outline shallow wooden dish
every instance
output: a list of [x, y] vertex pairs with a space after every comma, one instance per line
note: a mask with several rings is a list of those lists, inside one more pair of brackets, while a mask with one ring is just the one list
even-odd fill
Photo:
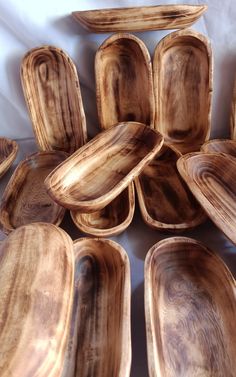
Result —
[[148, 225], [156, 229], [167, 231], [180, 231], [195, 227], [207, 219], [205, 213], [202, 209], [177, 170], [176, 163], [181, 154], [173, 147], [164, 144], [161, 150], [158, 154], [142, 172], [135, 181], [141, 213], [144, 220]]
[[189, 238], [179, 237], [173, 237], [162, 241], [156, 244], [150, 249], [145, 262], [145, 309], [149, 373], [150, 377], [164, 376], [169, 377], [189, 376], [193, 377], [206, 376], [220, 377], [225, 376], [233, 376], [236, 368], [236, 329], [234, 320], [236, 316], [236, 288], [235, 281], [222, 260], [199, 242]]
[[0, 138], [0, 178], [5, 174], [15, 160], [18, 150], [18, 144], [13, 140], [6, 138]]
[[4, 191], [1, 202], [0, 211], [0, 224], [3, 231], [7, 233], [20, 226], [35, 222], [42, 221], [59, 225], [64, 217], [65, 209], [60, 206], [50, 199], [46, 191], [44, 184], [44, 180], [50, 172], [68, 156], [66, 153], [57, 151], [51, 151], [47, 152], [43, 152], [35, 153], [29, 156], [18, 165]]
[[55, 201], [69, 209], [76, 210], [87, 213], [94, 212], [103, 208], [122, 192], [151, 160], [162, 146], [163, 140], [161, 134], [140, 123], [132, 122], [123, 122], [99, 134], [92, 140], [71, 156], [51, 173], [49, 175], [45, 181], [48, 192]]
[[236, 141], [227, 139], [214, 139], [207, 142], [201, 147], [201, 151], [205, 153], [221, 153], [228, 154], [234, 157], [236, 157]]
[[235, 78], [233, 93], [232, 105], [231, 114], [230, 124], [231, 128], [231, 139], [236, 140], [236, 80]]
[[64, 368], [63, 377], [85, 377], [89, 376], [104, 377], [128, 377], [130, 372], [131, 356], [130, 303], [131, 298], [130, 285], [130, 273], [129, 260], [127, 255], [120, 245], [114, 242], [109, 240], [83, 238], [74, 242], [75, 264], [75, 278], [74, 303], [70, 334]]
[[70, 327], [70, 319], [73, 302], [73, 284], [74, 272], [73, 243], [69, 236], [62, 230], [52, 225], [43, 223], [38, 223], [21, 227], [16, 230], [0, 244], [0, 283], [1, 287], [0, 300], [0, 363], [1, 377], [17, 376], [32, 377], [58, 377], [62, 371], [66, 348], [66, 342]]
[[52, 46], [45, 46], [38, 48], [34, 48], [27, 53], [22, 62], [21, 71], [21, 78], [24, 94], [31, 118], [36, 139], [38, 145], [41, 150], [58, 150], [67, 152], [71, 154], [86, 142], [86, 125], [80, 89], [79, 81], [75, 65], [67, 54], [60, 49]]
[[182, 30], [170, 34], [161, 40], [157, 46], [155, 51], [153, 63], [154, 77], [154, 88], [156, 112], [155, 123], [155, 128], [163, 134], [165, 141], [174, 146], [182, 153], [198, 151], [203, 143], [209, 138], [210, 128], [212, 88], [212, 54], [209, 42], [206, 37], [194, 31], [188, 30]]
[[190, 26], [206, 11], [207, 7], [206, 5], [192, 5], [180, 4], [178, 5], [168, 5], [150, 6], [138, 7], [116, 8], [81, 11], [77, 11], [72, 13], [75, 19], [81, 23], [86, 29], [92, 32], [101, 33], [125, 31], [143, 31], [152, 30], [175, 29], [182, 29]]
[[228, 155], [223, 155], [216, 153], [192, 153], [180, 158], [177, 163], [178, 170], [188, 185], [190, 189], [211, 219], [226, 235], [236, 245], [236, 215], [236, 159]]

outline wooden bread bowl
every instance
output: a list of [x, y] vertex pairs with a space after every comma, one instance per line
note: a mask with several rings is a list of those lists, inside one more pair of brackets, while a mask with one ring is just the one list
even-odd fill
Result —
[[205, 153], [221, 153], [228, 154], [234, 157], [236, 157], [236, 142], [235, 140], [223, 139], [213, 139], [203, 144], [202, 148], [201, 146], [201, 151]]
[[0, 178], [5, 174], [15, 160], [18, 150], [18, 144], [13, 140], [6, 138], [1, 137], [0, 140]]
[[25, 56], [22, 62], [21, 71], [21, 77], [22, 85], [26, 101], [32, 122], [35, 135], [38, 145], [41, 150], [58, 150], [67, 152], [70, 154], [74, 152], [86, 142], [86, 126], [85, 117], [80, 90], [79, 81], [75, 65], [67, 54], [60, 49], [52, 46], [43, 46], [29, 51]]
[[0, 371], [1, 377], [58, 377], [62, 372], [66, 348], [67, 338], [70, 327], [70, 319], [73, 302], [73, 288], [74, 272], [73, 243], [69, 236], [62, 230], [50, 224], [37, 223], [18, 228], [10, 236], [0, 243], [0, 283], [1, 287], [0, 298]]
[[199, 242], [192, 239], [181, 237], [176, 237], [163, 240], [152, 247], [147, 255], [145, 263], [145, 308], [149, 377], [155, 377], [159, 376], [172, 377], [189, 376], [193, 377], [208, 376], [220, 377], [225, 376], [234, 376], [236, 368], [236, 329], [235, 325], [236, 309], [236, 289], [235, 280], [221, 259]]
[[230, 122], [231, 130], [231, 139], [236, 140], [236, 80], [235, 78], [233, 93], [232, 105], [231, 114], [231, 124]]

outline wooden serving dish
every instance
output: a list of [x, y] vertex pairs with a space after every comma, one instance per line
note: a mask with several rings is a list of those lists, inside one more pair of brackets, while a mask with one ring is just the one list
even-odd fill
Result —
[[224, 139], [214, 139], [207, 142], [201, 147], [201, 151], [205, 153], [221, 153], [228, 154], [234, 157], [236, 157], [236, 141], [232, 140]]
[[135, 181], [141, 213], [144, 220], [148, 225], [156, 229], [167, 231], [180, 231], [192, 228], [206, 220], [205, 212], [202, 209], [177, 170], [176, 163], [181, 154], [174, 148], [165, 143], [161, 150], [158, 154], [142, 172]]
[[206, 37], [194, 31], [188, 30], [182, 30], [170, 34], [161, 40], [157, 46], [155, 51], [153, 63], [154, 77], [154, 90], [156, 111], [155, 122], [155, 128], [163, 134], [165, 141], [174, 146], [182, 153], [192, 152], [200, 150], [201, 145], [209, 138], [210, 130], [211, 105], [212, 91], [212, 54], [209, 42]]
[[162, 146], [163, 140], [161, 134], [140, 123], [134, 122], [123, 122], [99, 134], [92, 140], [76, 152], [50, 174], [45, 181], [48, 192], [57, 203], [73, 210], [79, 210], [83, 213], [87, 213], [94, 212], [103, 208], [122, 192], [151, 160]]
[[75, 19], [81, 23], [86, 29], [92, 32], [99, 33], [126, 31], [143, 31], [152, 30], [175, 29], [182, 29], [190, 26], [206, 11], [207, 7], [206, 5], [192, 5], [180, 4], [178, 5], [168, 5], [150, 6], [138, 7], [116, 8], [81, 11], [77, 11], [72, 13]]
[[236, 243], [236, 215], [236, 162], [235, 158], [228, 155], [223, 155], [216, 153], [192, 153], [180, 158], [177, 163], [178, 170], [201, 205], [212, 220], [225, 234], [235, 245]]
[[13, 140], [11, 140], [7, 138], [0, 138], [0, 178], [5, 174], [15, 160], [18, 150], [18, 144]]
[[236, 329], [234, 320], [236, 316], [236, 287], [234, 279], [222, 260], [199, 242], [189, 238], [179, 237], [173, 237], [162, 241], [156, 244], [150, 249], [145, 262], [145, 307], [149, 376], [154, 377], [161, 376], [170, 377], [189, 376], [193, 377], [206, 376], [220, 377], [225, 376], [234, 376], [236, 367]]
[[52, 225], [43, 223], [38, 223], [21, 227], [16, 230], [0, 244], [0, 283], [1, 287], [0, 300], [0, 365], [1, 377], [17, 376], [32, 377], [58, 377], [62, 372], [66, 348], [66, 342], [70, 327], [70, 319], [73, 302], [73, 282], [74, 274], [73, 243], [69, 236], [62, 230]]
[[231, 125], [230, 123], [231, 129], [231, 139], [236, 140], [236, 78], [234, 84], [233, 97], [232, 102], [231, 119]]
[[131, 353], [130, 306], [131, 295], [130, 288], [130, 273], [129, 260], [127, 255], [120, 245], [110, 240], [94, 239], [85, 238], [74, 241], [75, 266], [74, 302], [70, 334], [64, 368], [63, 377], [85, 377], [89, 376], [104, 377], [126, 377], [130, 376]]
[[73, 153], [86, 142], [86, 125], [80, 89], [79, 81], [75, 65], [67, 54], [60, 49], [52, 46], [44, 46], [39, 48], [34, 48], [27, 53], [22, 62], [21, 71], [21, 77], [22, 85], [26, 101], [30, 114], [37, 143], [41, 150], [58, 150]]
[[50, 172], [68, 156], [66, 153], [57, 151], [49, 151], [47, 152], [43, 152], [35, 153], [29, 156], [18, 165], [3, 193], [0, 209], [0, 223], [3, 231], [7, 233], [20, 226], [35, 222], [41, 221], [54, 224], [59, 225], [64, 217], [65, 209], [56, 204], [48, 195], [44, 184], [44, 180]]

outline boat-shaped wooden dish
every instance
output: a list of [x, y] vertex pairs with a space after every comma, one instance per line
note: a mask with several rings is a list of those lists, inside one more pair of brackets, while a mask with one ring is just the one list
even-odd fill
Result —
[[188, 185], [190, 189], [211, 219], [226, 235], [235, 245], [236, 243], [236, 167], [236, 159], [230, 156], [217, 153], [190, 153], [180, 158], [177, 163], [178, 170]]
[[154, 377], [160, 376], [171, 377], [189, 376], [193, 377], [208, 376], [220, 377], [225, 376], [234, 376], [236, 368], [236, 329], [235, 325], [236, 309], [236, 287], [234, 278], [221, 259], [199, 242], [192, 239], [181, 237], [176, 237], [160, 241], [150, 249], [145, 262], [145, 304], [146, 326], [148, 356], [149, 376]]
[[154, 90], [156, 111], [155, 122], [155, 128], [164, 135], [165, 141], [174, 146], [182, 153], [192, 152], [200, 150], [201, 145], [209, 138], [212, 90], [212, 52], [208, 40], [202, 34], [189, 30], [182, 30], [170, 34], [161, 40], [157, 46], [155, 51], [153, 63], [154, 77]]
[[101, 33], [127, 31], [143, 31], [154, 30], [177, 29], [185, 28], [190, 26], [206, 11], [207, 7], [206, 5], [196, 5], [177, 4], [173, 5], [163, 5], [138, 7], [116, 8], [81, 11], [76, 11], [72, 13], [75, 19], [81, 23], [86, 29], [92, 32]]
[[222, 139], [214, 139], [207, 142], [201, 147], [201, 151], [205, 153], [221, 153], [228, 154], [234, 157], [236, 157], [236, 140]]
[[62, 230], [52, 225], [43, 223], [38, 223], [21, 227], [16, 230], [0, 244], [0, 283], [1, 289], [0, 298], [0, 365], [1, 377], [49, 377], [58, 377], [62, 373], [68, 335], [70, 328], [70, 320], [73, 302], [74, 261], [73, 254], [73, 243], [69, 236]]
[[144, 220], [148, 225], [154, 228], [165, 231], [180, 231], [192, 228], [206, 220], [206, 215], [177, 170], [176, 163], [181, 154], [174, 148], [165, 143], [158, 155], [145, 167], [141, 174], [137, 177], [135, 181], [141, 213]]
[[65, 207], [74, 210], [79, 210], [83, 213], [87, 213], [94, 212], [103, 208], [121, 193], [151, 160], [157, 154], [161, 147], [163, 142], [162, 136], [151, 128], [140, 123], [132, 122], [124, 122], [118, 124], [99, 134], [92, 140], [76, 152], [50, 174], [45, 181], [48, 192], [55, 201]]
[[44, 181], [48, 174], [68, 156], [66, 153], [57, 151], [49, 151], [47, 152], [40, 152], [30, 155], [18, 165], [4, 191], [1, 202], [0, 211], [0, 223], [2, 228], [5, 233], [8, 233], [19, 226], [28, 224], [34, 222], [47, 222], [59, 225], [64, 217], [65, 209], [52, 200], [47, 193]]
[[230, 124], [231, 130], [231, 139], [236, 140], [236, 80], [235, 78], [233, 93], [232, 105], [231, 114]]
[[131, 353], [130, 318], [130, 303], [131, 299], [130, 284], [130, 273], [129, 260], [127, 255], [120, 245], [110, 240], [94, 239], [85, 238], [74, 241], [75, 266], [74, 302], [70, 334], [64, 368], [63, 377], [85, 377], [89, 376], [104, 377], [126, 377], [130, 376]]
[[18, 150], [18, 144], [13, 140], [6, 138], [0, 138], [0, 178], [5, 174], [15, 160]]
[[21, 71], [21, 78], [24, 94], [31, 118], [36, 139], [38, 145], [41, 150], [58, 150], [73, 153], [86, 142], [86, 126], [78, 76], [75, 65], [66, 53], [60, 49], [52, 46], [45, 46], [38, 48], [34, 48], [27, 53], [22, 62]]

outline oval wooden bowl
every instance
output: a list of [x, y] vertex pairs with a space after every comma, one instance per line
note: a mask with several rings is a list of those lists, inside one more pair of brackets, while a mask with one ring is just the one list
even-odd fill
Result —
[[67, 54], [60, 49], [52, 46], [43, 46], [29, 51], [23, 59], [21, 67], [21, 77], [22, 85], [26, 101], [31, 118], [36, 139], [38, 145], [41, 150], [60, 150], [70, 153], [74, 152], [86, 142], [86, 125], [80, 89], [79, 81], [75, 65]]
[[48, 192], [57, 203], [73, 210], [78, 210], [84, 213], [94, 212], [103, 208], [122, 192], [151, 160], [162, 146], [163, 140], [162, 136], [150, 128], [140, 123], [132, 122], [123, 122], [101, 133], [71, 156], [51, 173], [49, 175], [45, 181]]
[[236, 78], [234, 84], [233, 96], [232, 103], [231, 116], [231, 120], [230, 124], [231, 128], [231, 139], [236, 140]]
[[131, 357], [130, 302], [131, 298], [130, 285], [130, 273], [129, 260], [127, 255], [121, 246], [114, 242], [109, 240], [83, 238], [74, 242], [75, 264], [74, 302], [70, 334], [64, 368], [64, 377], [85, 377], [89, 376], [104, 377], [128, 377], [130, 372]]
[[18, 144], [13, 140], [6, 138], [0, 138], [0, 178], [5, 174], [15, 160], [18, 150]]
[[207, 142], [201, 147], [201, 151], [205, 153], [221, 153], [228, 154], [234, 157], [236, 157], [236, 141], [232, 140], [224, 139], [214, 139]]
[[207, 9], [207, 5], [190, 5], [181, 4], [177, 5], [168, 5], [150, 6], [138, 7], [116, 8], [81, 11], [77, 11], [72, 13], [75, 19], [81, 23], [86, 29], [92, 32], [101, 33], [125, 31], [143, 31], [152, 30], [175, 29], [180, 29], [191, 26]]
[[136, 187], [141, 213], [144, 220], [147, 224], [153, 228], [165, 231], [180, 231], [193, 228], [206, 220], [205, 212], [202, 209], [177, 170], [176, 163], [181, 154], [174, 148], [165, 143], [161, 150], [157, 155], [135, 180]]
[[235, 353], [236, 349], [236, 329], [234, 320], [236, 316], [236, 287], [234, 279], [222, 260], [199, 242], [189, 238], [179, 237], [174, 237], [162, 241], [156, 244], [150, 249], [145, 262], [145, 306], [149, 377], [161, 376], [170, 377], [189, 376], [193, 377], [206, 376], [220, 377], [225, 376], [234, 376], [236, 365]]
[[16, 230], [0, 244], [0, 283], [1, 287], [0, 300], [0, 365], [1, 377], [17, 376], [32, 377], [58, 377], [62, 371], [66, 348], [67, 338], [70, 327], [70, 319], [73, 302], [73, 282], [74, 274], [73, 243], [69, 236], [62, 230], [52, 225], [43, 223], [38, 223], [21, 227]]
[[156, 111], [155, 124], [155, 128], [162, 133], [166, 141], [177, 148], [182, 153], [192, 152], [199, 150], [202, 144], [209, 138], [210, 128], [212, 88], [212, 54], [209, 42], [206, 37], [194, 31], [188, 30], [183, 30], [169, 34], [159, 42], [156, 48], [153, 61], [154, 79], [154, 90]]
[[41, 221], [54, 224], [59, 225], [64, 217], [65, 209], [55, 203], [48, 195], [44, 183], [45, 179], [51, 171], [67, 157], [67, 153], [56, 151], [51, 151], [47, 152], [43, 152], [35, 153], [29, 156], [18, 165], [4, 191], [1, 202], [0, 211], [0, 223], [3, 231], [7, 233], [20, 226], [35, 222]]
[[221, 155], [217, 153], [213, 153], [209, 154], [205, 153], [192, 153], [180, 158], [177, 163], [178, 170], [188, 185], [190, 189], [211, 219], [225, 234], [235, 245], [236, 243], [236, 215], [236, 159], [228, 155]]

